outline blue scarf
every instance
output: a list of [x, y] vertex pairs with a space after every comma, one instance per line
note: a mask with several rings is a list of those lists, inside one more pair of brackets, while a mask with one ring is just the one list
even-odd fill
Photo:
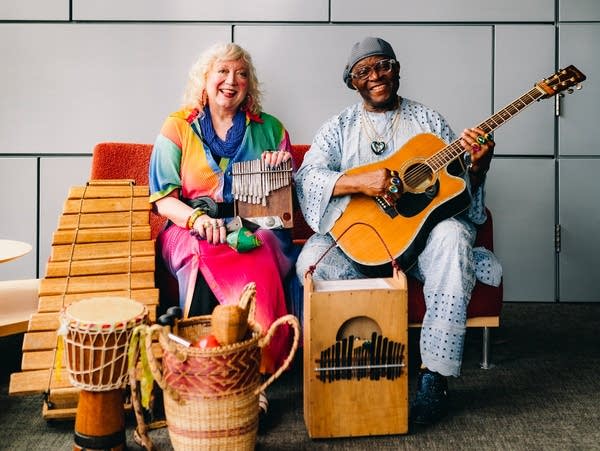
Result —
[[206, 144], [213, 153], [221, 157], [228, 158], [232, 158], [236, 153], [243, 139], [245, 131], [246, 114], [242, 111], [238, 111], [233, 119], [233, 125], [227, 132], [225, 140], [220, 139], [215, 132], [211, 117], [210, 108], [206, 106], [203, 114], [199, 121], [202, 135]]

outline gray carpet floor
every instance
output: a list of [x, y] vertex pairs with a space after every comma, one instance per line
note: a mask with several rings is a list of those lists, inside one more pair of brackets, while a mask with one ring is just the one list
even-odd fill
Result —
[[[492, 334], [492, 369], [480, 370], [481, 333], [478, 329], [468, 330], [462, 375], [449, 381], [451, 414], [432, 427], [411, 427], [407, 435], [312, 440], [308, 436], [303, 420], [302, 401], [302, 370], [300, 360], [269, 388], [270, 409], [268, 420], [263, 426], [257, 441], [257, 450], [291, 450], [314, 449], [354, 450], [381, 449], [471, 450], [600, 450], [600, 302], [596, 304], [532, 304], [506, 303], [501, 318], [501, 327]], [[0, 350], [3, 362], [0, 378], [0, 450], [62, 450], [73, 449], [73, 421], [46, 421], [41, 417], [42, 395], [16, 397], [7, 395], [9, 373], [19, 370], [21, 336], [0, 338]], [[418, 359], [418, 330], [411, 330], [409, 344], [410, 362], [409, 383], [412, 395]], [[172, 450], [166, 428], [150, 432], [157, 450]], [[133, 440], [132, 433], [135, 422], [132, 417], [127, 419], [127, 442], [129, 449], [139, 449]]]

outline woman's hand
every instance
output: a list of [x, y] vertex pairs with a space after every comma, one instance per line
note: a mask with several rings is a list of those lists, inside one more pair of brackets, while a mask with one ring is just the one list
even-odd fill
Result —
[[[226, 236], [227, 232], [223, 219], [216, 219], [204, 214], [196, 217], [195, 219], [190, 216], [196, 211], [178, 199], [178, 191], [174, 190], [171, 194], [155, 202], [155, 206], [158, 213], [167, 218], [177, 225], [184, 228], [189, 228], [198, 238], [203, 239], [212, 244], [221, 244], [226, 242]], [[189, 224], [191, 218], [194, 224]]]
[[193, 228], [197, 233], [199, 238], [204, 239], [209, 243], [214, 245], [226, 243], [227, 231], [223, 219], [212, 218], [207, 215], [201, 215], [194, 221]]
[[284, 162], [289, 160], [291, 157], [291, 153], [288, 151], [264, 151], [261, 156], [262, 160], [264, 161], [267, 166], [274, 167], [279, 165]]

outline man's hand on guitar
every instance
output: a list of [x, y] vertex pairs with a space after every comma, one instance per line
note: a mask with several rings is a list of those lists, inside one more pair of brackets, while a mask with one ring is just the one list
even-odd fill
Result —
[[392, 200], [397, 200], [400, 196], [402, 192], [402, 185], [397, 173], [384, 168], [379, 168], [374, 170], [365, 172], [358, 174], [344, 174], [338, 180], [334, 188], [333, 195], [336, 196], [359, 193], [372, 197], [388, 197]]
[[469, 169], [472, 174], [483, 175], [488, 171], [493, 154], [495, 143], [491, 134], [485, 132], [481, 129], [477, 128], [472, 128], [470, 129], [465, 129], [461, 135], [460, 143], [463, 147], [470, 155], [470, 164]]

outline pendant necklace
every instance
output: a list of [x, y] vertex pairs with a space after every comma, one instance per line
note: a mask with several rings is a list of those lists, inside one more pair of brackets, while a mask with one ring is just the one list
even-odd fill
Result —
[[377, 133], [375, 125], [367, 113], [363, 105], [363, 110], [361, 113], [361, 124], [368, 138], [371, 142], [370, 147], [373, 153], [377, 155], [381, 155], [386, 150], [387, 146], [385, 137], [389, 134], [389, 141], [392, 140], [400, 122], [400, 110], [395, 109], [394, 115], [391, 121], [388, 120], [381, 135]]

